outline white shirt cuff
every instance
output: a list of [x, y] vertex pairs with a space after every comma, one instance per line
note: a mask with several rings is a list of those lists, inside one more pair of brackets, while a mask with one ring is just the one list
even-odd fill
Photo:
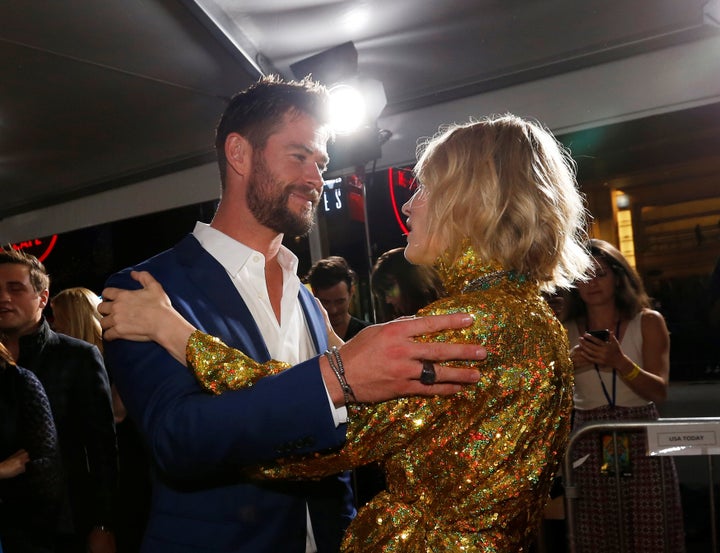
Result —
[[340, 407], [335, 407], [328, 390], [323, 379], [323, 384], [325, 388], [326, 393], [331, 411], [336, 428], [342, 424], [346, 423], [348, 419], [347, 414], [347, 409], [344, 405]]

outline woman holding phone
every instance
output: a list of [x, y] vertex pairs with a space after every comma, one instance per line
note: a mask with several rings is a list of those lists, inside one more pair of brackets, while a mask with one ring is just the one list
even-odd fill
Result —
[[[590, 279], [578, 282], [570, 297], [566, 325], [571, 346], [571, 356], [575, 369], [574, 406], [574, 426], [578, 427], [590, 422], [626, 420], [651, 420], [659, 418], [656, 404], [666, 399], [669, 385], [669, 335], [663, 316], [649, 307], [650, 303], [639, 276], [619, 250], [606, 241], [591, 239], [587, 247], [595, 262]], [[681, 553], [685, 550], [677, 473], [672, 458], [651, 458], [646, 455], [645, 432], [618, 432], [615, 443], [611, 434], [590, 433], [573, 447], [573, 461], [582, 463], [574, 470], [580, 495], [576, 503], [576, 545], [578, 553], [600, 552], [609, 553], [620, 551], [619, 532], [623, 533], [625, 550], [637, 553], [655, 553], [663, 550], [667, 539], [670, 551]], [[623, 528], [618, 528], [618, 509], [614, 473], [615, 469], [614, 448], [616, 442], [620, 475]], [[665, 535], [664, 518], [667, 518], [668, 536]], [[664, 514], [663, 494], [667, 507]]]

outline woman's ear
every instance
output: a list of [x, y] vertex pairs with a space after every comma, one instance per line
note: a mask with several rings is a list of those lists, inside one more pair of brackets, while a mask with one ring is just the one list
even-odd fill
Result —
[[236, 173], [241, 176], [247, 175], [251, 166], [252, 155], [253, 149], [247, 139], [238, 133], [230, 133], [226, 139], [225, 144], [225, 154], [227, 161], [227, 165]]

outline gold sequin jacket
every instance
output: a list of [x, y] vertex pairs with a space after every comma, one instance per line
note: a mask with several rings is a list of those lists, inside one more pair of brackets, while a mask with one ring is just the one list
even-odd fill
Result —
[[[343, 551], [362, 553], [388, 552], [454, 552], [515, 553], [527, 551], [540, 522], [551, 483], [565, 448], [569, 430], [572, 401], [572, 367], [566, 333], [540, 295], [537, 284], [509, 273], [490, 279], [477, 290], [462, 292], [472, 280], [497, 271], [498, 266], [479, 263], [470, 249], [450, 267], [440, 263], [438, 267], [449, 295], [421, 310], [420, 315], [466, 312], [476, 315], [470, 328], [427, 336], [420, 339], [484, 344], [489, 354], [485, 361], [469, 363], [481, 370], [481, 381], [450, 397], [403, 398], [374, 405], [351, 405], [349, 411], [346, 445], [338, 452], [310, 457], [281, 460], [277, 465], [259, 468], [254, 476], [268, 478], [316, 478], [378, 460], [386, 472], [387, 488], [362, 508], [348, 529], [342, 547]], [[205, 387], [214, 392], [251, 385], [257, 378], [286, 369], [288, 364], [273, 361], [262, 365], [196, 331], [188, 344], [188, 361]]]

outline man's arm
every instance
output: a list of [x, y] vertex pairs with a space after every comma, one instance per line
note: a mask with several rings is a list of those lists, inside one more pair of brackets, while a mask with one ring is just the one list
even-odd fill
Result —
[[[477, 371], [436, 365], [437, 383], [433, 385], [422, 384], [419, 380], [423, 360], [445, 361], [456, 359], [485, 359], [485, 349], [477, 345], [438, 343], [422, 343], [415, 341], [415, 337], [447, 329], [457, 329], [469, 326], [473, 320], [467, 313], [401, 320], [367, 327], [339, 349], [347, 379], [358, 402], [377, 402], [408, 395], [438, 395], [455, 393], [461, 389], [461, 385], [476, 382], [479, 376]], [[103, 292], [104, 303], [98, 308], [105, 316], [102, 322], [106, 339], [124, 338], [135, 340], [152, 340], [162, 345], [179, 362], [186, 364], [186, 344], [195, 327], [175, 310], [160, 284], [147, 272], [134, 272], [131, 276], [142, 285], [142, 289], [132, 291], [107, 287]], [[344, 404], [344, 393], [326, 357], [320, 357], [318, 361], [324, 382], [336, 406]]]
[[[292, 453], [302, 454], [341, 446], [344, 441], [344, 426], [336, 429], [316, 358], [279, 375], [263, 379], [250, 389], [213, 397], [202, 390], [192, 374], [157, 344], [114, 340], [106, 342], [105, 351], [106, 359], [114, 374], [116, 386], [132, 418], [136, 421], [150, 448], [153, 459], [166, 476], [186, 481], [219, 478], [224, 474], [237, 479], [238, 467], [272, 459]], [[178, 305], [186, 306], [185, 315], [196, 325], [212, 320], [221, 327], [227, 323], [240, 332], [243, 321], [215, 320], [210, 306], [191, 312], [197, 302], [188, 308], [183, 298], [196, 292], [186, 282], [175, 283], [171, 289], [181, 296], [175, 299]], [[112, 277], [111, 284], [124, 289], [138, 286], [126, 273]], [[161, 270], [176, 271], [176, 267], [170, 263]]]
[[199, 479], [227, 471], [237, 473], [237, 467], [286, 455], [290, 452], [301, 454], [338, 447], [344, 442], [344, 428], [336, 429], [327, 403], [327, 399], [316, 358], [281, 374], [263, 379], [250, 388], [217, 396], [210, 395], [202, 390], [192, 374], [155, 343], [141, 343], [118, 340], [106, 344], [106, 357], [116, 377], [116, 385], [131, 417], [138, 423], [151, 449], [152, 456], [161, 470], [173, 477], [184, 479]]
[[[479, 345], [438, 342], [424, 343], [415, 341], [416, 337], [444, 330], [465, 328], [472, 324], [474, 317], [461, 313], [402, 319], [378, 325], [372, 325], [364, 329], [339, 349], [347, 380], [358, 403], [375, 403], [406, 396], [451, 395], [461, 390], [463, 386], [479, 381], [479, 371], [466, 367], [459, 368], [435, 364], [436, 383], [431, 385], [425, 384], [420, 381], [423, 360], [443, 361], [462, 360], [483, 360], [486, 356], [486, 350]], [[333, 402], [338, 406], [344, 404], [344, 394], [338, 379], [331, 368], [328, 359], [324, 357], [319, 360], [321, 370]]]

